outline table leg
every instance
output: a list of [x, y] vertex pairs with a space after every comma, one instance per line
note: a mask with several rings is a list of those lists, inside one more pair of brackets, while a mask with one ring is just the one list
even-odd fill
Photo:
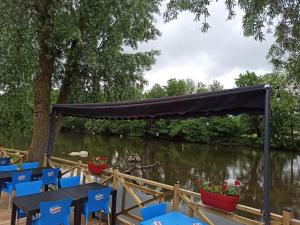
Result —
[[116, 204], [117, 196], [117, 192], [116, 190], [112, 192], [112, 199], [111, 214], [111, 220], [112, 218], [111, 224], [114, 225], [116, 224]]
[[81, 202], [77, 202], [79, 203], [75, 203], [74, 206], [74, 225], [81, 225], [81, 217], [82, 207], [83, 203]]
[[17, 208], [15, 204], [13, 203], [12, 207], [11, 218], [11, 225], [15, 225], [16, 219]]
[[32, 212], [28, 212], [27, 215], [26, 221], [26, 225], [32, 225], [33, 213]]

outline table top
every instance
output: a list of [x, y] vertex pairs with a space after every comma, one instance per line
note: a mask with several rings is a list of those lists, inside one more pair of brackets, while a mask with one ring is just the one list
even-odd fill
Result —
[[[93, 190], [97, 190], [105, 188], [107, 188], [109, 187], [98, 183], [88, 183], [90, 184], [78, 185], [76, 186], [63, 189], [62, 190], [66, 193], [72, 195], [72, 196], [74, 200], [84, 199], [86, 198], [87, 200], [88, 192], [88, 191]], [[112, 191], [114, 190], [111, 187]]]
[[21, 209], [26, 212], [26, 213], [30, 211], [33, 212], [39, 212], [39, 202], [55, 201], [70, 198], [74, 199], [72, 204], [77, 201], [82, 201], [87, 199], [88, 193], [89, 190], [93, 190], [100, 189], [108, 187], [97, 183], [91, 183], [89, 184], [85, 184], [58, 190], [52, 191], [43, 192], [35, 194], [25, 196], [17, 197], [14, 199], [14, 203], [16, 207]]
[[140, 225], [207, 225], [207, 224], [196, 218], [193, 218], [188, 216], [184, 214], [179, 212], [173, 211], [157, 217], [141, 222]]
[[32, 171], [32, 175], [35, 176], [41, 175], [43, 169], [48, 169], [52, 167], [38, 167], [40, 168], [30, 169], [19, 170], [11, 171], [1, 171], [0, 174], [0, 181], [9, 181], [9, 178], [11, 181], [12, 173], [17, 172], [28, 171]]

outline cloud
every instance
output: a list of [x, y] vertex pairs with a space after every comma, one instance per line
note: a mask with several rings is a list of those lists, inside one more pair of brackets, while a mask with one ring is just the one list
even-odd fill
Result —
[[153, 49], [161, 50], [161, 55], [157, 57], [157, 63], [153, 66], [152, 70], [147, 72], [145, 76], [151, 87], [155, 82], [164, 85], [167, 80], [174, 77], [180, 79], [192, 78], [197, 81], [208, 83], [214, 80], [218, 80], [227, 88], [234, 87], [234, 78], [247, 70], [259, 73], [264, 73], [272, 71], [272, 67], [268, 62], [266, 58], [267, 52], [274, 40], [271, 36], [267, 36], [265, 41], [259, 43], [250, 37], [246, 38], [243, 34], [242, 27], [242, 12], [238, 9], [235, 19], [231, 21], [226, 21], [227, 13], [224, 3], [217, 2], [212, 4], [210, 8], [210, 12], [211, 16], [208, 21], [211, 27], [207, 33], [202, 33], [200, 30], [201, 23], [194, 21], [194, 15], [190, 13], [183, 13], [175, 20], [168, 23], [164, 23], [161, 17], [157, 17], [157, 26], [163, 34], [156, 40], [146, 43], [141, 44], [138, 51], [147, 51]]

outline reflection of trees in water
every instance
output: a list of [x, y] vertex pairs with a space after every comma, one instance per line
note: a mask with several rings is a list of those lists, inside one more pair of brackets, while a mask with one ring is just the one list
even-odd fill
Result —
[[[127, 160], [130, 153], [136, 153], [140, 155], [142, 164], [147, 165], [159, 161], [162, 166], [154, 169], [151, 175], [151, 179], [173, 185], [178, 179], [183, 187], [196, 190], [193, 181], [196, 176], [200, 176], [214, 183], [222, 183], [225, 178], [237, 178], [241, 180], [243, 184], [242, 189], [242, 203], [248, 205], [261, 208], [263, 204], [263, 198], [262, 185], [263, 177], [262, 162], [263, 150], [236, 146], [235, 147], [213, 146], [198, 144], [174, 142], [153, 139], [149, 139], [110, 137], [102, 137], [90, 135], [74, 134], [62, 134], [58, 141], [56, 154], [60, 156], [67, 157], [62, 152], [68, 152], [76, 150], [88, 150], [91, 158], [101, 155], [108, 156], [112, 166], [119, 166], [122, 171], [128, 169]], [[271, 185], [272, 189], [271, 196], [271, 210], [280, 214], [283, 206], [292, 206], [296, 211], [298, 207], [297, 215], [300, 215], [299, 209], [300, 205], [299, 199], [300, 195], [300, 153], [283, 151], [273, 151], [271, 157]]]

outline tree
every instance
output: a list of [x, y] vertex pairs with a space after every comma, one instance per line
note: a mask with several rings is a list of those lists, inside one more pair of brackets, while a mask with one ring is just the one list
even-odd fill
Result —
[[[29, 150], [29, 160], [41, 160], [47, 146], [49, 125], [50, 95], [53, 88], [59, 88], [58, 103], [66, 103], [75, 85], [82, 84], [81, 88], [92, 90], [95, 94], [101, 87], [105, 93], [109, 93], [112, 88], [116, 87], [120, 93], [115, 97], [106, 96], [112, 99], [121, 98], [123, 86], [143, 86], [145, 82], [142, 76], [143, 71], [149, 69], [154, 62], [154, 56], [158, 53], [154, 51], [143, 53], [125, 53], [122, 47], [127, 46], [136, 49], [138, 42], [150, 40], [158, 36], [159, 32], [154, 26], [154, 14], [159, 12], [159, 1], [92, 1], [82, 0], [78, 1], [68, 0], [41, 0], [25, 1], [17, 0], [13, 2], [6, 0], [0, 2], [0, 11], [2, 15], [0, 19], [1, 31], [0, 37], [1, 51], [0, 88], [6, 93], [17, 81], [33, 86], [34, 103], [33, 110], [33, 131], [32, 140]], [[59, 129], [62, 122], [62, 117], [58, 116], [57, 123]]]
[[154, 84], [150, 90], [145, 93], [145, 97], [149, 99], [150, 98], [157, 98], [166, 96], [166, 92], [164, 88], [160, 85], [158, 84]]
[[[296, 83], [292, 83], [287, 81], [287, 77], [283, 75], [267, 74], [258, 76], [253, 72], [248, 72], [248, 71], [244, 74], [240, 74], [238, 79], [236, 79], [236, 85], [240, 87], [268, 83], [273, 87], [271, 94], [272, 99], [271, 103], [271, 135], [270, 133], [271, 141], [271, 145], [276, 147], [283, 148], [294, 148], [297, 144], [296, 138], [294, 137], [295, 133], [299, 129], [296, 125], [300, 123], [299, 116], [299, 89]], [[259, 139], [261, 139], [262, 129], [262, 118], [251, 116], [247, 116], [242, 116], [242, 121], [247, 127], [246, 133], [250, 135], [256, 134]], [[257, 140], [260, 142], [261, 140]]]
[[[234, 18], [235, 14], [235, 10], [238, 6], [243, 12], [243, 29], [245, 37], [252, 36], [256, 40], [262, 41], [265, 37], [265, 33], [272, 33], [275, 37], [275, 41], [269, 52], [268, 57], [277, 70], [284, 70], [290, 78], [295, 79], [299, 84], [300, 80], [300, 0], [250, 0], [246, 1], [242, 0], [226, 0], [225, 4], [228, 10], [228, 20]], [[166, 11], [164, 15], [166, 21], [170, 21], [176, 19], [180, 12], [185, 11], [189, 11], [196, 15], [194, 20], [202, 22], [201, 30], [204, 32], [208, 31], [209, 25], [206, 19], [210, 16], [209, 7], [212, 1], [194, 0], [196, 1], [173, 0], [168, 2]]]

